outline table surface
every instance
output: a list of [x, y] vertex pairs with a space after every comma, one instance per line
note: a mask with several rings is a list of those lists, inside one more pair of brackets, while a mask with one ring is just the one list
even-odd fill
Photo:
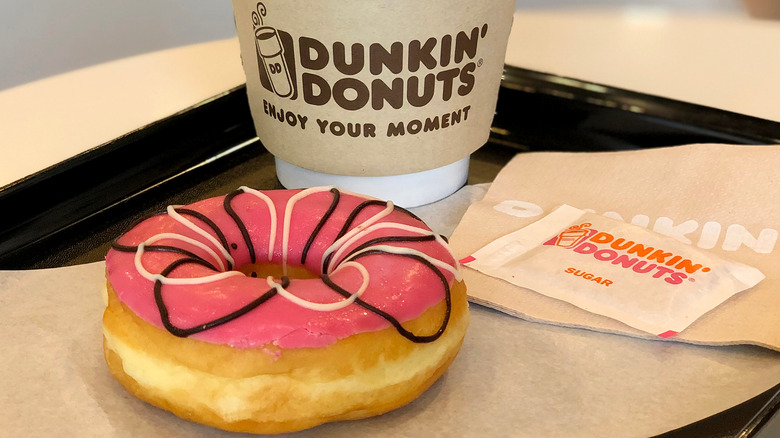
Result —
[[[753, 19], [743, 11], [732, 9], [673, 8], [670, 1], [642, 6], [641, 2], [629, 2], [622, 6], [617, 2], [586, 2], [554, 7], [536, 6], [532, 2], [517, 11], [506, 57], [506, 64], [727, 110], [780, 122], [780, 89], [775, 81], [780, 73], [780, 56], [771, 56], [780, 42], [780, 21]], [[154, 52], [97, 65], [0, 91], [0, 129], [4, 159], [0, 161], [0, 187], [4, 186], [190, 106], [244, 82], [237, 40], [227, 39]]]

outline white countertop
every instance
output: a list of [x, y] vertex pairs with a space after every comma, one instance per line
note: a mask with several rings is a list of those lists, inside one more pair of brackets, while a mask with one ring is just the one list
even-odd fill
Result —
[[732, 12], [692, 13], [672, 13], [663, 8], [635, 7], [621, 8], [527, 9], [516, 14], [506, 60], [508, 64], [582, 80], [727, 110], [780, 122], [780, 20], [755, 20], [746, 15]]
[[[747, 14], [723, 11], [704, 14], [691, 12], [671, 12], [663, 8], [607, 7], [586, 8], [574, 6], [563, 8], [530, 7], [518, 9], [506, 58], [507, 64], [728, 110], [780, 122], [780, 55], [780, 21], [750, 19]], [[74, 71], [0, 91], [0, 187], [4, 186], [183, 109], [244, 82], [237, 40], [228, 39], [165, 50], [123, 59]]]

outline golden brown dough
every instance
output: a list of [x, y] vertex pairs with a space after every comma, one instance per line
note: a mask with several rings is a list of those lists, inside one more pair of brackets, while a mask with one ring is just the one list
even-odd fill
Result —
[[[324, 348], [281, 349], [272, 345], [248, 349], [238, 349], [188, 338], [179, 338], [142, 320], [118, 300], [111, 284], [107, 284], [107, 306], [103, 318], [105, 359], [112, 373], [127, 390], [139, 398], [188, 420], [232, 431], [260, 433], [276, 433], [296, 431], [327, 422], [363, 418], [380, 414], [407, 404], [424, 392], [447, 368], [458, 353], [468, 325], [468, 307], [465, 284], [458, 282], [451, 287], [452, 306], [451, 317], [444, 334], [434, 343], [414, 343], [399, 335], [395, 328], [354, 335]], [[422, 316], [403, 325], [415, 332], [428, 333], [441, 326], [444, 302], [425, 311]]]

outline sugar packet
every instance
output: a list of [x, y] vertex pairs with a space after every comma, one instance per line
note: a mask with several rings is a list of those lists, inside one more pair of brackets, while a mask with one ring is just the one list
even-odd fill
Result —
[[544, 218], [519, 230], [497, 239], [461, 261], [466, 266], [550, 297], [565, 301], [585, 310], [615, 319], [640, 330], [666, 338], [675, 336], [698, 318], [739, 292], [754, 286], [765, 278], [759, 270], [743, 264], [725, 260], [674, 239], [634, 225], [566, 205], [562, 205]]

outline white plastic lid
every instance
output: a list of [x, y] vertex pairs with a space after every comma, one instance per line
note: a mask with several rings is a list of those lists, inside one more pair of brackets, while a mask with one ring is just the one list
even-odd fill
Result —
[[338, 175], [316, 172], [296, 166], [285, 161], [275, 157], [277, 178], [284, 187], [290, 189], [332, 185], [346, 190], [371, 196], [384, 200], [391, 200], [394, 204], [402, 207], [409, 208], [431, 203], [447, 197], [465, 185], [467, 181], [470, 157], [467, 157], [456, 162], [439, 168], [410, 174], [374, 177], [363, 177]]

